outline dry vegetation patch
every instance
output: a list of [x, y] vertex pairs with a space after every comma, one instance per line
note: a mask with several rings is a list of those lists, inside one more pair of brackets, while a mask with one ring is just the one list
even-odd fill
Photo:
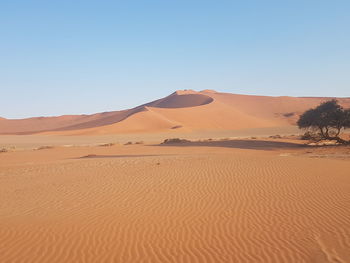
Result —
[[8, 150], [7, 148], [0, 148], [0, 153], [4, 153], [9, 151]]
[[170, 139], [165, 139], [162, 144], [174, 144], [181, 143], [190, 142], [190, 140], [183, 139], [177, 138], [168, 138]]
[[98, 146], [103, 147], [109, 147], [117, 145], [114, 143], [103, 143], [105, 144], [101, 144]]

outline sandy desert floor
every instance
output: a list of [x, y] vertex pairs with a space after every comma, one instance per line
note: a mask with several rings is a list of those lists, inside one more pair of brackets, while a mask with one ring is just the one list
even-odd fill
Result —
[[0, 153], [0, 262], [279, 262], [350, 262], [350, 169], [349, 148], [306, 148], [290, 141], [272, 140], [245, 140], [195, 142], [161, 146], [152, 144], [136, 145], [57, 147], [39, 150], [23, 150]]

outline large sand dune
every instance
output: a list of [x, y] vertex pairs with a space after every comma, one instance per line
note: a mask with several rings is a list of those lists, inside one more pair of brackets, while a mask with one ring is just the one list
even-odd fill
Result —
[[[251, 138], [229, 140], [224, 137], [243, 137], [298, 133], [295, 123], [300, 113], [330, 98], [304, 98], [252, 96], [222, 93], [206, 90], [201, 92], [189, 91], [178, 91], [164, 98], [127, 110], [94, 114], [17, 120], [0, 119], [0, 138], [0, 263], [25, 262], [163, 262], [296, 262], [300, 263], [327, 262], [350, 263], [350, 147], [316, 147], [306, 146], [292, 136], [283, 139]], [[172, 144], [159, 144], [163, 139], [176, 136], [193, 140]], [[338, 99], [344, 107], [350, 107], [350, 99]], [[136, 145], [122, 145], [127, 141], [144, 141]]]
[[[206, 90], [201, 92], [187, 90], [176, 92], [164, 98], [127, 110], [101, 113], [90, 115], [76, 115], [53, 117], [44, 117], [15, 120], [0, 119], [0, 134], [29, 134], [40, 133], [62, 135], [94, 135], [99, 134], [165, 132], [173, 130], [177, 132], [207, 130], [232, 130], [252, 128], [261, 128], [287, 126], [294, 125], [299, 115], [304, 111], [330, 98], [311, 98], [277, 97], [242, 95], [215, 92]], [[350, 107], [350, 98], [337, 99], [344, 107]]]
[[324, 158], [320, 159], [284, 154], [299, 150], [300, 146], [289, 142], [240, 141], [187, 143], [170, 146], [135, 145], [131, 146], [58, 148], [35, 151], [24, 151], [1, 153], [0, 168], [0, 262], [154, 262], [320, 262], [350, 262], [350, 179], [349, 174], [350, 162]]

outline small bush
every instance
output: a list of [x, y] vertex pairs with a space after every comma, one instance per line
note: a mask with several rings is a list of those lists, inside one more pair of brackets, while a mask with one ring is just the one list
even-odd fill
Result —
[[142, 141], [139, 141], [135, 142], [135, 144], [140, 145], [140, 144], [144, 144], [144, 142]]
[[130, 145], [134, 144], [130, 141], [124, 144], [125, 145]]
[[283, 116], [289, 118], [287, 117], [291, 117], [295, 115], [295, 113], [293, 112], [289, 112], [291, 113], [287, 113], [283, 114]]
[[275, 139], [279, 139], [283, 138], [279, 135], [272, 135], [274, 136], [269, 136], [269, 138]]
[[308, 131], [306, 132], [302, 135], [300, 139], [303, 140], [314, 140], [312, 139], [316, 136], [313, 134], [309, 131]]
[[0, 153], [3, 153], [8, 152], [8, 149], [4, 148], [1, 148], [0, 151]]
[[107, 144], [102, 144], [98, 146], [105, 147], [110, 147], [116, 145], [113, 143], [105, 143]]
[[190, 142], [189, 140], [177, 138], [172, 138], [164, 140], [162, 144], [174, 144], [179, 143]]

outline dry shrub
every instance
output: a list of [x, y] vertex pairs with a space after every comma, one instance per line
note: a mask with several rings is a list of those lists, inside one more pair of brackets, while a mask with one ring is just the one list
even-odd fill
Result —
[[310, 141], [315, 139], [316, 135], [311, 133], [312, 132], [308, 131], [306, 132], [302, 135], [300, 139], [303, 140], [310, 140]]
[[287, 117], [291, 117], [295, 115], [295, 113], [293, 112], [289, 112], [291, 113], [287, 113], [283, 114], [283, 116], [289, 118]]
[[190, 142], [189, 140], [177, 138], [171, 138], [164, 140], [162, 144], [174, 144], [179, 143]]
[[107, 144], [102, 144], [98, 146], [105, 147], [110, 147], [115, 145], [115, 143], [105, 143]]
[[269, 138], [275, 139], [279, 139], [283, 138], [279, 135], [271, 135], [273, 136], [269, 136]]

